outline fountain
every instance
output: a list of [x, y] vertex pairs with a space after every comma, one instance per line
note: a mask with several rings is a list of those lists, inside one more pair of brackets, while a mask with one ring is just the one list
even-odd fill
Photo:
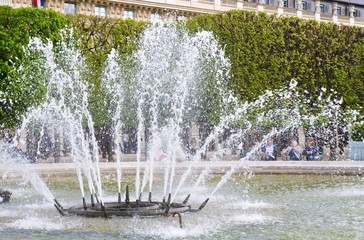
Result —
[[[223, 81], [227, 74], [229, 64], [211, 33], [203, 32], [191, 37], [188, 33], [178, 30], [176, 26], [168, 27], [157, 24], [146, 30], [140, 43], [140, 47], [134, 57], [124, 61], [132, 61], [136, 69], [127, 69], [118, 59], [116, 51], [111, 51], [103, 76], [103, 84], [109, 104], [108, 108], [111, 116], [111, 127], [114, 133], [117, 166], [118, 202], [105, 202], [103, 195], [101, 176], [99, 165], [98, 144], [95, 137], [93, 121], [88, 108], [87, 84], [83, 78], [85, 74], [84, 60], [79, 52], [66, 44], [66, 41], [57, 46], [58, 51], [54, 52], [52, 43], [44, 44], [38, 39], [32, 39], [26, 54], [39, 57], [38, 66], [43, 71], [38, 77], [43, 79], [47, 90], [46, 101], [40, 106], [31, 108], [24, 118], [22, 125], [14, 139], [14, 145], [19, 145], [19, 137], [25, 132], [30, 133], [39, 132], [39, 139], [48, 138], [51, 132], [60, 139], [66, 140], [71, 147], [70, 152], [71, 159], [77, 166], [77, 173], [83, 201], [83, 205], [65, 208], [53, 197], [54, 205], [61, 215], [75, 215], [88, 217], [105, 216], [121, 216], [125, 217], [142, 216], [171, 216], [178, 215], [181, 222], [181, 212], [198, 212], [207, 204], [209, 197], [196, 210], [187, 204], [189, 196], [181, 203], [174, 202], [177, 191], [172, 196], [176, 161], [186, 158], [180, 139], [183, 125], [192, 118], [186, 119], [206, 98], [200, 88], [205, 88], [214, 80], [216, 95], [223, 99]], [[126, 111], [134, 111], [138, 122], [137, 164], [135, 187], [135, 201], [131, 201], [127, 189], [125, 201], [121, 201], [122, 165], [122, 154], [120, 133], [126, 125], [120, 120]], [[162, 151], [165, 157], [164, 190], [162, 201], [152, 201], [151, 197], [153, 185], [155, 156]], [[140, 163], [142, 160], [141, 143], [142, 133], [147, 128], [149, 132], [145, 153], [146, 169], [141, 183]], [[202, 148], [196, 153], [194, 161], [199, 161], [198, 157], [215, 137], [211, 135]], [[91, 203], [86, 205], [84, 179], [88, 186], [91, 197]], [[149, 201], [142, 201], [141, 195], [149, 182]], [[125, 109], [126, 103], [136, 101], [134, 108]], [[161, 51], [160, 46], [167, 42], [171, 43]], [[131, 96], [127, 94], [132, 86], [135, 94]], [[205, 73], [205, 66], [209, 66], [209, 74]], [[125, 80], [135, 82], [135, 84], [125, 84]], [[27, 69], [26, 63], [18, 71]], [[37, 152], [41, 150], [38, 142]], [[32, 62], [33, 68], [36, 62]]]
[[[44, 79], [47, 92], [46, 101], [42, 105], [31, 108], [26, 115], [14, 141], [16, 146], [19, 142], [19, 137], [26, 132], [39, 134], [39, 139], [53, 133], [58, 143], [62, 140], [69, 145], [69, 157], [77, 167], [76, 172], [82, 203], [77, 205], [65, 192], [56, 198], [43, 181], [28, 168], [23, 170], [33, 185], [61, 215], [73, 220], [80, 217], [82, 224], [91, 224], [87, 219], [96, 217], [113, 218], [143, 219], [144, 223], [139, 222], [131, 226], [119, 226], [108, 227], [100, 223], [92, 225], [96, 232], [102, 232], [100, 225], [118, 235], [117, 229], [121, 228], [131, 236], [140, 236], [142, 229], [149, 229], [147, 236], [154, 235], [155, 227], [151, 230], [151, 226], [164, 221], [162, 217], [178, 216], [180, 228], [182, 225], [182, 213], [199, 213], [184, 215], [190, 221], [186, 225], [198, 232], [198, 236], [204, 235], [204, 230], [195, 229], [201, 218], [208, 226], [204, 229], [214, 236], [214, 227], [220, 230], [228, 227], [211, 219], [218, 215], [223, 216], [225, 212], [235, 217], [229, 219], [223, 218], [230, 224], [245, 222], [235, 213], [244, 209], [240, 201], [246, 198], [247, 189], [243, 189], [239, 186], [231, 187], [231, 181], [236, 170], [245, 167], [246, 162], [253, 158], [267, 139], [289, 131], [300, 126], [303, 121], [313, 124], [320, 117], [332, 118], [337, 112], [334, 104], [313, 117], [300, 116], [298, 105], [291, 99], [299, 99], [294, 79], [288, 87], [273, 92], [268, 91], [254, 102], [240, 103], [228, 89], [230, 64], [223, 51], [210, 32], [191, 34], [172, 25], [156, 24], [146, 29], [139, 43], [139, 48], [133, 56], [121, 60], [116, 50], [110, 52], [102, 77], [101, 89], [105, 98], [106, 111], [109, 117], [108, 122], [114, 140], [116, 184], [117, 200], [106, 192], [100, 168], [99, 146], [96, 137], [94, 123], [89, 108], [89, 95], [87, 83], [85, 79], [85, 61], [80, 53], [65, 41], [54, 52], [52, 43], [44, 44], [38, 39], [32, 39], [26, 53], [33, 57], [35, 52], [40, 59], [38, 68], [42, 69], [40, 77]], [[224, 141], [216, 145], [216, 150], [209, 160], [213, 161], [221, 159], [230, 154], [255, 127], [266, 124], [274, 121], [274, 126], [256, 142], [252, 145], [248, 153], [232, 163], [231, 168], [205, 189], [201, 190], [201, 186], [211, 176], [208, 165], [203, 171], [196, 173], [195, 168], [198, 163], [205, 160], [206, 152], [224, 132], [228, 128], [235, 129]], [[130, 119], [135, 120], [136, 136], [136, 165], [133, 190], [129, 191], [129, 186], [123, 178], [124, 159], [122, 134], [130, 126]], [[194, 153], [187, 152], [181, 136], [193, 125], [199, 125], [204, 131], [199, 146]], [[187, 166], [179, 176], [176, 171], [178, 162], [189, 160]], [[10, 161], [1, 163], [11, 164], [14, 157], [4, 150], [2, 158]], [[200, 204], [198, 208], [194, 208], [187, 204], [190, 199], [195, 197]], [[258, 203], [251, 203], [248, 198], [245, 203], [253, 213]], [[259, 218], [255, 223], [275, 221], [275, 217]], [[253, 175], [246, 167], [246, 179]], [[230, 184], [231, 191], [221, 188], [226, 184]], [[160, 193], [160, 202], [151, 198]], [[136, 235], [132, 230], [136, 226], [144, 226], [138, 229]], [[157, 177], [157, 165], [163, 170]], [[90, 197], [90, 203], [86, 203], [87, 190]], [[158, 221], [151, 223], [149, 219], [157, 217]], [[227, 230], [223, 230], [218, 236], [223, 237]], [[212, 127], [208, 129], [205, 124], [210, 121]], [[212, 205], [211, 209], [205, 208], [207, 202]], [[272, 208], [262, 203], [263, 209]], [[279, 108], [271, 107], [273, 101]], [[142, 199], [143, 194], [148, 196], [147, 200]], [[64, 198], [68, 207], [61, 203]], [[253, 218], [249, 211], [247, 219]], [[25, 64], [19, 71], [28, 68]], [[37, 151], [40, 147], [40, 142], [37, 142]], [[180, 195], [187, 196], [180, 201]], [[275, 210], [283, 215], [281, 209]], [[183, 234], [176, 237], [187, 237]], [[8, 147], [0, 146], [2, 150]], [[134, 192], [134, 199], [130, 196]], [[63, 218], [65, 222], [70, 220]]]

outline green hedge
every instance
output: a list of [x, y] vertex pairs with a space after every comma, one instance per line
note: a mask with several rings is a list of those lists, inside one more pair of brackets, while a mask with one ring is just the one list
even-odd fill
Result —
[[[213, 32], [225, 50], [232, 63], [230, 87], [242, 101], [252, 100], [268, 89], [276, 89], [288, 85], [292, 78], [298, 80], [298, 87], [304, 95], [314, 98], [320, 93], [322, 88], [333, 89], [343, 98], [343, 108], [359, 109], [364, 103], [364, 28], [336, 25], [332, 23], [320, 23], [316, 21], [266, 14], [235, 10], [216, 14], [203, 14], [187, 21], [188, 28], [192, 31], [207, 30]], [[117, 49], [122, 57], [130, 55], [136, 48], [135, 41], [147, 25], [145, 22], [80, 15], [64, 15], [51, 10], [31, 8], [13, 8], [0, 6], [0, 124], [12, 128], [29, 106], [35, 105], [42, 100], [42, 90], [34, 91], [28, 86], [37, 86], [38, 83], [16, 81], [8, 78], [13, 68], [22, 63], [23, 49], [31, 37], [39, 37], [44, 40], [49, 39], [55, 42], [60, 39], [60, 30], [67, 26], [74, 28], [76, 36], [80, 39], [80, 50], [87, 59], [89, 71], [88, 79], [91, 93], [90, 108], [97, 125], [103, 125], [108, 121], [106, 112], [100, 110], [106, 108], [108, 102], [100, 101], [104, 96], [100, 86], [101, 74], [107, 55], [113, 47]], [[34, 94], [30, 98], [29, 93]]]
[[272, 90], [288, 85], [292, 78], [297, 80], [299, 89], [308, 96], [314, 98], [321, 92], [321, 88], [334, 89], [344, 98], [343, 108], [348, 107], [357, 109], [364, 105], [364, 28], [337, 25], [332, 23], [322, 23], [312, 20], [305, 20], [300, 18], [269, 15], [263, 12], [256, 13], [252, 12], [234, 10], [213, 15], [209, 14], [200, 15], [188, 21], [189, 28], [194, 31], [203, 30], [212, 31], [219, 40], [220, 44], [226, 48], [226, 53], [232, 63], [232, 76], [231, 87], [241, 100], [252, 100], [268, 89]]
[[364, 141], [364, 123], [357, 123], [359, 124], [354, 124], [354, 126], [352, 128], [352, 132], [351, 137], [353, 141]]

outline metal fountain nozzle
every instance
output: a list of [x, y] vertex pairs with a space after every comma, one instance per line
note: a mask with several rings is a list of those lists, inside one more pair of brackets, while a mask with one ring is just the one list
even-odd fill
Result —
[[169, 211], [171, 206], [171, 193], [169, 193], [168, 198], [166, 205], [165, 215], [166, 213], [167, 215]]
[[200, 206], [198, 209], [198, 210], [202, 210], [205, 206], [209, 200], [209, 198], [207, 198]]
[[65, 216], [65, 214], [63, 210], [63, 208], [60, 204], [55, 198], [54, 201], [55, 202], [54, 205], [59, 213], [63, 216]]
[[169, 206], [171, 202], [171, 193], [169, 193], [167, 203]]
[[55, 199], [54, 200], [55, 204], [61, 209], [63, 209], [62, 205]]
[[118, 192], [118, 203], [121, 204], [121, 194], [122, 193]]
[[129, 193], [129, 189], [127, 185], [126, 187], [126, 197], [125, 201], [128, 205], [130, 202]]
[[83, 196], [83, 206], [84, 210], [87, 210], [87, 206], [85, 198]]
[[95, 205], [94, 201], [94, 197], [92, 193], [91, 194], [91, 206], [94, 207]]
[[209, 198], [207, 198], [200, 206], [199, 208], [195, 209], [190, 209], [189, 212], [197, 212], [202, 210], [205, 206], [209, 200]]
[[191, 194], [188, 194], [188, 195], [183, 202], [183, 204], [187, 204], [187, 203], [189, 199]]
[[149, 192], [148, 202], [150, 202], [148, 203], [152, 202], [152, 194], [153, 193]]

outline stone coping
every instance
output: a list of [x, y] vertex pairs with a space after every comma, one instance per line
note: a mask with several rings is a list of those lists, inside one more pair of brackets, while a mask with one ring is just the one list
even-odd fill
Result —
[[[199, 172], [205, 169], [209, 169], [212, 174], [223, 175], [232, 169], [234, 170], [234, 174], [242, 174], [251, 172], [255, 174], [326, 174], [349, 175], [362, 175], [364, 172], [364, 161], [233, 161], [201, 161], [197, 162], [185, 161], [176, 163], [175, 174], [183, 174], [186, 170], [190, 168], [195, 172]], [[8, 165], [0, 164], [0, 178], [4, 179], [9, 178], [22, 176], [23, 169], [33, 169], [41, 176], [49, 177], [56, 176], [71, 176], [76, 175], [76, 164], [72, 163], [39, 163], [37, 164], [18, 164]], [[123, 175], [132, 176], [136, 174], [137, 162], [133, 161], [131, 162], [121, 162], [122, 172]], [[117, 162], [99, 162], [101, 174], [116, 174]], [[163, 175], [165, 166], [163, 162], [154, 162], [154, 173], [158, 175]], [[147, 162], [140, 162], [140, 169], [142, 174]]]

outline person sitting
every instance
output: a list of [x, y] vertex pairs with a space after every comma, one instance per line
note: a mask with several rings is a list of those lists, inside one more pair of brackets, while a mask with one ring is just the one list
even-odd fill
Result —
[[124, 133], [122, 137], [123, 145], [123, 152], [124, 154], [128, 154], [130, 153], [129, 146], [129, 135], [126, 133]]
[[31, 153], [27, 151], [23, 151], [20, 146], [20, 144], [16, 144], [18, 145], [12, 146], [11, 151], [11, 156], [19, 161], [20, 161], [23, 163], [36, 163], [37, 161], [37, 160]]
[[273, 161], [277, 160], [278, 153], [277, 148], [273, 143], [273, 139], [269, 139], [268, 138], [267, 143], [262, 149], [263, 155], [264, 160], [273, 160]]
[[289, 157], [289, 161], [290, 160], [296, 161], [300, 159], [301, 148], [298, 144], [296, 140], [291, 140], [290, 145], [284, 150], [284, 154]]
[[306, 155], [306, 160], [309, 161], [313, 161], [318, 159], [319, 157], [319, 150], [317, 146], [315, 144], [315, 140], [312, 138], [308, 138], [307, 143], [304, 149], [303, 150], [302, 154], [305, 155]]

